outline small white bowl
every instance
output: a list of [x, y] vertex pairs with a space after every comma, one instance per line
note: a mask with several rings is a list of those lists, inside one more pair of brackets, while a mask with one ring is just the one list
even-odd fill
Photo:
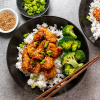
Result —
[[0, 30], [1, 33], [9, 33], [15, 30], [17, 26], [19, 21], [17, 13], [12, 9], [10, 8], [3, 8], [5, 9], [1, 9], [0, 12], [1, 13], [5, 12], [9, 12], [13, 14], [14, 15], [16, 19], [16, 23], [14, 27], [15, 28], [10, 29], [9, 31], [5, 31], [1, 29]]

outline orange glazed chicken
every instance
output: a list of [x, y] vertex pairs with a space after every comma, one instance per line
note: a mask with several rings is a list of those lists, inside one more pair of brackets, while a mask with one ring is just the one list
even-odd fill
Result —
[[38, 41], [43, 39], [47, 40], [52, 43], [56, 43], [57, 42], [57, 38], [55, 34], [47, 30], [47, 28], [43, 27], [41, 27], [39, 31], [34, 35], [33, 39], [34, 41]]
[[41, 66], [39, 62], [40, 61], [38, 61], [33, 58], [32, 58], [30, 62], [29, 69], [28, 70], [29, 72], [38, 74], [40, 72]]
[[41, 67], [47, 69], [48, 69], [52, 68], [54, 63], [54, 59], [53, 58], [49, 56], [45, 56], [45, 60], [44, 64], [41, 64]]
[[22, 67], [23, 71], [26, 71], [24, 72], [28, 71], [30, 60], [29, 55], [28, 57], [28, 52], [27, 48], [24, 48], [22, 55]]
[[54, 76], [55, 78], [56, 72], [55, 67], [53, 67], [53, 68], [45, 70], [44, 71], [44, 76], [49, 80], [53, 78]]
[[34, 42], [30, 43], [32, 44], [27, 44], [28, 53], [30, 56], [31, 57], [32, 57], [32, 53], [36, 50], [37, 44]]
[[100, 8], [98, 7], [96, 7], [93, 11], [93, 15], [100, 24]]
[[55, 58], [56, 57], [57, 57], [61, 54], [62, 50], [62, 48], [55, 45], [56, 44], [51, 43], [50, 42], [46, 50], [48, 53], [50, 49], [52, 53], [51, 56]]
[[46, 40], [43, 40], [34, 52], [33, 51], [32, 57], [38, 59], [38, 60], [42, 60], [44, 57], [44, 55], [43, 55], [39, 52], [44, 51], [44, 45]]
[[27, 72], [25, 71], [27, 71], [31, 73], [40, 74], [42, 72], [44, 72], [44, 75], [48, 80], [53, 78], [54, 76], [55, 78], [56, 72], [54, 65], [54, 58], [58, 57], [61, 53], [62, 52], [62, 48], [57, 46], [56, 45], [55, 43], [57, 42], [57, 38], [55, 34], [47, 30], [47, 28], [43, 27], [41, 27], [39, 31], [35, 33], [34, 37], [33, 38], [33, 42], [29, 44], [26, 44], [27, 48], [24, 48], [22, 55], [22, 67], [23, 71]]

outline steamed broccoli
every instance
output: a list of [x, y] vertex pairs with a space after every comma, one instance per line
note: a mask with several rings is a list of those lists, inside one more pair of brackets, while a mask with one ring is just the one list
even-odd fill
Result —
[[72, 50], [73, 51], [75, 51], [81, 47], [81, 42], [78, 40], [76, 40], [70, 36], [66, 36], [62, 38], [62, 39], [58, 41], [58, 45], [61, 46], [62, 46], [62, 48], [66, 51], [64, 52], [68, 52]]
[[75, 69], [72, 65], [68, 64], [66, 64], [63, 66], [63, 70], [62, 71], [63, 75], [67, 76], [71, 74], [78, 69], [83, 66], [83, 63], [82, 63], [78, 64], [78, 65]]
[[61, 62], [62, 65], [66, 64], [70, 64], [71, 65], [75, 68], [79, 65], [78, 64], [74, 56], [75, 56], [75, 52], [67, 52], [69, 53], [65, 53], [62, 57]]
[[81, 47], [81, 42], [79, 40], [75, 40], [73, 44], [72, 45], [72, 51], [75, 51]]
[[65, 36], [71, 36], [75, 39], [77, 39], [77, 37], [74, 32], [73, 30], [74, 26], [70, 25], [66, 25], [63, 29], [62, 32], [64, 37]]
[[63, 67], [62, 74], [63, 72], [63, 75], [67, 76], [71, 74], [75, 71], [74, 67], [69, 64], [65, 64]]
[[85, 53], [81, 50], [77, 50], [75, 54], [75, 56], [76, 60], [82, 63], [84, 63], [86, 59]]

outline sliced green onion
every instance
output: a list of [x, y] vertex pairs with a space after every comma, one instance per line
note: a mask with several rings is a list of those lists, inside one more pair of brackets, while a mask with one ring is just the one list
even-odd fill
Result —
[[26, 45], [26, 43], [24, 42], [21, 44]]
[[49, 41], [46, 41], [44, 45], [44, 48], [47, 48]]
[[89, 17], [88, 14], [86, 18], [89, 20], [90, 19], [90, 15]]
[[40, 53], [43, 55], [46, 55], [45, 52], [41, 51]]
[[25, 38], [30, 34], [27, 33], [22, 36]]
[[31, 88], [35, 88], [36, 86], [36, 84], [33, 84]]
[[40, 64], [44, 64], [46, 60], [47, 59], [43, 59], [40, 63]]
[[24, 45], [23, 44], [19, 44], [20, 48], [23, 48]]
[[32, 61], [32, 66], [35, 66], [36, 64], [35, 60], [33, 63]]
[[40, 41], [37, 41], [34, 43], [39, 45], [40, 43]]
[[36, 76], [34, 76], [31, 78], [33, 80], [38, 77]]
[[46, 50], [46, 54], [50, 56], [52, 55], [52, 51], [50, 50], [48, 50], [47, 52]]
[[24, 44], [25, 45], [27, 44], [24, 42], [21, 44], [19, 44], [20, 48], [23, 48]]

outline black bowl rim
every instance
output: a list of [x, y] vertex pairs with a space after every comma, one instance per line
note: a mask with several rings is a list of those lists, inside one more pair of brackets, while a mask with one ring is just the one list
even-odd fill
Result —
[[[11, 71], [9, 70], [8, 63], [8, 49], [10, 45], [10, 43], [12, 39], [13, 38], [15, 33], [16, 33], [17, 29], [12, 36], [9, 42], [7, 49], [6, 58], [7, 62], [7, 66], [9, 71], [13, 79], [17, 85], [18, 86], [23, 90], [28, 93], [32, 95], [36, 95], [39, 96], [36, 94], [30, 93], [30, 92], [23, 88], [19, 85], [18, 85], [16, 81], [11, 73]], [[44, 15], [43, 16], [39, 16], [42, 17], [52, 17], [59, 18], [65, 20], [66, 20], [75, 26], [80, 33], [81, 33], [84, 38], [86, 42], [87, 47], [88, 49], [87, 48], [88, 56], [87, 61], [89, 61], [89, 48], [86, 40], [84, 36], [77, 26], [73, 24], [73, 23], [68, 20], [61, 17], [54, 16]], [[83, 78], [87, 70], [87, 69], [82, 73], [84, 73], [82, 77], [79, 82], [69, 90], [66, 92], [68, 92], [76, 86], [78, 86], [76, 85], [80, 83], [80, 82]], [[18, 29], [20, 28], [25, 24], [29, 22], [34, 19], [38, 18], [40, 18], [38, 17], [31, 19], [22, 24]], [[55, 97], [60, 96], [65, 93], [61, 93], [60, 95], [56, 95]], [[54, 97], [53, 95], [52, 97]]]
[[37, 16], [28, 16], [22, 13], [19, 8], [17, 1], [18, 2], [17, 0], [16, 1], [17, 7], [21, 14], [26, 17], [29, 18], [34, 18], [39, 17], [45, 14], [49, 8], [49, 0], [48, 1], [48, 7], [45, 9], [46, 10], [39, 15], [37, 13]]
[[[81, 1], [81, 3], [80, 4], [78, 13], [79, 21], [81, 28], [84, 34], [91, 43], [100, 49], [100, 47], [92, 42], [88, 37], [85, 32], [83, 26], [82, 28], [80, 17], [80, 13], [81, 11], [80, 10], [82, 2], [82, 0]], [[92, 35], [92, 32], [91, 33]]]

